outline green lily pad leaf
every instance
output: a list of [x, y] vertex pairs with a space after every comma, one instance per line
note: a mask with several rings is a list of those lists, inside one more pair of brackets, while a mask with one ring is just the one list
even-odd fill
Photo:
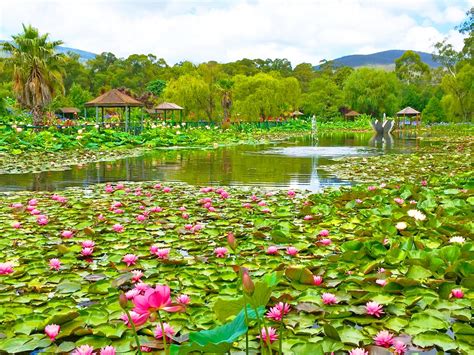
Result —
[[412, 341], [415, 345], [425, 348], [436, 346], [440, 348], [445, 351], [453, 350], [457, 348], [457, 343], [446, 334], [438, 332], [424, 332], [415, 336]]
[[412, 265], [408, 271], [406, 276], [411, 279], [418, 280], [426, 279], [432, 275], [430, 271], [418, 265]]
[[81, 284], [76, 282], [61, 282], [57, 287], [57, 292], [62, 293], [72, 293], [77, 291], [81, 289]]
[[313, 283], [313, 276], [312, 272], [308, 269], [303, 267], [293, 266], [289, 266], [285, 271], [285, 275], [291, 280], [298, 282], [302, 284], [312, 285]]

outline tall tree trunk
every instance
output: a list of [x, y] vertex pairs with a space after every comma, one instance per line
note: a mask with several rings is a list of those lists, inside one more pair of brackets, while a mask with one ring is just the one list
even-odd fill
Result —
[[32, 109], [33, 117], [33, 125], [35, 126], [39, 126], [43, 125], [43, 111], [40, 106], [36, 106]]
[[232, 100], [231, 95], [229, 91], [225, 91], [222, 98], [221, 103], [221, 107], [222, 105], [224, 115], [223, 122], [227, 122], [230, 118], [230, 112], [232, 105]]

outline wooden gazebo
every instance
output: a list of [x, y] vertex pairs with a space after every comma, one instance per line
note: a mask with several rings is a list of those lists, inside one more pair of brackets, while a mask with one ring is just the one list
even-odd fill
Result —
[[412, 126], [413, 117], [415, 119], [415, 123], [416, 127], [418, 127], [421, 121], [421, 119], [420, 112], [408, 106], [397, 113], [397, 127], [400, 128], [400, 118], [404, 117], [403, 118], [403, 123], [402, 128], [404, 128], [406, 124], [406, 119], [408, 116], [409, 120], [409, 125]]
[[[99, 108], [101, 108], [102, 125], [104, 122], [104, 108], [122, 108], [125, 118], [125, 131], [129, 131], [129, 123], [131, 111], [131, 107], [142, 107], [145, 105], [143, 103], [122, 92], [117, 89], [113, 89], [90, 101], [85, 104], [86, 107], [96, 107], [96, 122], [100, 124], [99, 117]], [[142, 112], [140, 126], [143, 127], [143, 110]]]
[[356, 117], [360, 115], [361, 114], [356, 111], [352, 110], [349, 111], [344, 114], [345, 119], [350, 120], [354, 120], [355, 118]]
[[156, 113], [163, 113], [164, 120], [166, 121], [167, 116], [167, 112], [171, 111], [172, 116], [175, 110], [180, 112], [180, 119], [182, 122], [183, 116], [183, 112], [184, 108], [176, 104], [167, 102], [164, 102], [153, 108], [154, 109]]
[[63, 108], [59, 108], [56, 112], [61, 115], [61, 118], [66, 119], [77, 119], [80, 111], [78, 108], [72, 107], [61, 107]]

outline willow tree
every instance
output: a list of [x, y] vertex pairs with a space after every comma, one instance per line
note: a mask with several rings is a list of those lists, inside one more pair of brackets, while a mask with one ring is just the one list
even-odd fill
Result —
[[3, 44], [3, 50], [10, 55], [9, 60], [13, 66], [13, 89], [21, 106], [31, 110], [33, 114], [33, 124], [38, 125], [43, 124], [43, 115], [45, 108], [52, 100], [56, 94], [64, 91], [62, 79], [62, 71], [61, 66], [64, 61], [64, 56], [57, 53], [57, 47], [63, 43], [62, 41], [49, 41], [49, 34], [40, 35], [37, 29], [29, 25], [27, 26], [23, 25], [23, 33], [13, 36], [11, 42], [7, 42]]

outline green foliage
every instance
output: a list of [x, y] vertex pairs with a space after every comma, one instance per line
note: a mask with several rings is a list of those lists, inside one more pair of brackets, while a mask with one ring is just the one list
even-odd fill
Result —
[[361, 113], [369, 114], [375, 117], [379, 117], [384, 113], [390, 116], [396, 112], [399, 106], [399, 83], [394, 73], [387, 72], [379, 69], [362, 68], [354, 71], [347, 79], [344, 86], [344, 92], [346, 103], [353, 109]]
[[152, 93], [156, 96], [161, 96], [164, 91], [166, 87], [166, 82], [165, 80], [157, 79], [156, 80], [150, 81], [147, 86], [146, 89]]
[[423, 111], [422, 112], [423, 121], [426, 122], [445, 122], [446, 120], [446, 115], [441, 103], [440, 99], [436, 96], [432, 96], [430, 100]]
[[333, 80], [327, 76], [322, 76], [312, 80], [307, 93], [303, 94], [301, 101], [301, 105], [305, 113], [310, 115], [313, 114], [327, 118], [334, 117], [340, 115], [339, 108], [343, 106], [344, 100], [343, 92]]

